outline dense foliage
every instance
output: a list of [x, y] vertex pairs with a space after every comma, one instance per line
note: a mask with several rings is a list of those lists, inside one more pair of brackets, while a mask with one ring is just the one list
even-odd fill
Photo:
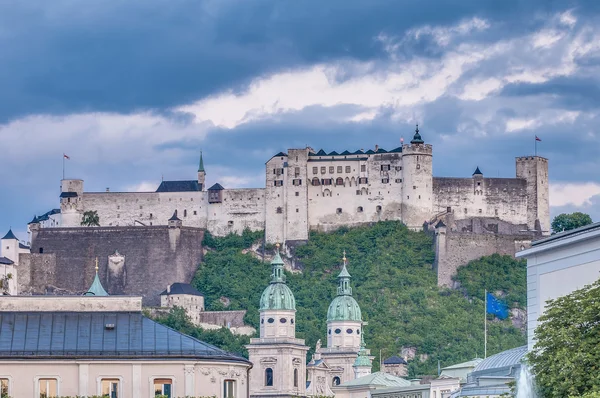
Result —
[[494, 293], [500, 290], [505, 296], [501, 298], [511, 306], [525, 309], [526, 305], [526, 260], [517, 260], [507, 255], [494, 254], [470, 262], [465, 266], [459, 267], [454, 280], [460, 282], [461, 286], [470, 297], [477, 297], [483, 299], [485, 290]]
[[553, 233], [557, 233], [581, 227], [592, 223], [593, 222], [590, 216], [587, 214], [579, 212], [575, 212], [570, 214], [563, 213], [555, 217], [552, 221], [551, 226]]
[[99, 221], [99, 216], [97, 212], [98, 211], [85, 211], [82, 216], [81, 225], [82, 226], [89, 226], [87, 227], [96, 226], [100, 226]]
[[537, 320], [540, 322], [535, 332], [536, 343], [533, 350], [529, 353], [528, 358], [543, 396], [549, 398], [586, 396], [591, 397], [598, 396], [600, 388], [600, 280], [593, 284], [547, 303], [546, 312]]
[[[336, 293], [337, 280], [343, 251], [347, 252], [354, 296], [361, 306], [364, 320], [370, 322], [365, 328], [365, 340], [375, 356], [374, 371], [379, 368], [379, 350], [384, 358], [398, 354], [403, 347], [416, 347], [417, 359], [409, 363], [410, 376], [436, 373], [438, 358], [444, 366], [472, 359], [483, 354], [483, 332], [484, 304], [482, 295], [466, 298], [462, 292], [438, 288], [432, 264], [434, 259], [431, 237], [422, 232], [412, 232], [399, 222], [386, 221], [369, 226], [350, 229], [343, 228], [333, 233], [311, 233], [309, 243], [296, 249], [296, 260], [303, 272], [287, 273], [287, 281], [297, 300], [297, 334], [312, 348], [318, 339], [326, 340], [326, 315], [329, 304]], [[247, 309], [246, 323], [258, 327], [258, 305], [261, 294], [269, 281], [270, 265], [250, 253], [242, 253], [253, 241], [262, 238], [262, 233], [245, 232], [242, 236], [215, 238], [207, 234], [204, 245], [219, 250], [209, 250], [192, 283], [205, 294], [207, 310], [221, 310], [225, 308], [223, 296], [229, 300], [228, 309]], [[488, 353], [491, 354], [525, 344], [525, 336], [508, 321], [495, 320], [488, 325]], [[476, 282], [468, 289], [475, 291], [503, 286], [513, 286], [513, 282], [501, 281], [502, 272], [496, 272], [493, 285], [480, 285]], [[524, 303], [525, 297], [517, 297], [522, 290], [510, 288], [515, 302]], [[513, 270], [513, 265], [506, 265], [507, 270]]]

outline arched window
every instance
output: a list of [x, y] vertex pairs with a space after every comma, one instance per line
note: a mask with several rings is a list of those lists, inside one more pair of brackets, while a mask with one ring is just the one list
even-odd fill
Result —
[[363, 212], [363, 207], [361, 206], [360, 205], [357, 209], [358, 212]]
[[336, 186], [339, 185], [344, 185], [344, 183], [343, 178], [339, 177], [336, 180]]
[[338, 386], [340, 383], [341, 382], [340, 377], [336, 376], [335, 376], [332, 381], [332, 385], [334, 386]]
[[294, 370], [293, 380], [294, 382], [294, 387], [298, 387], [298, 370], [296, 367]]
[[273, 372], [272, 368], [267, 368], [265, 371], [265, 386], [273, 386]]
[[312, 180], [312, 185], [314, 186], [318, 186], [320, 185], [320, 181], [319, 178], [315, 177]]

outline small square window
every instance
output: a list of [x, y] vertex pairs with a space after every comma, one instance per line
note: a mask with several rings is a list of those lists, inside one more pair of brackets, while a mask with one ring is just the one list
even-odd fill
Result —
[[380, 181], [385, 184], [389, 183], [389, 178], [384, 178]]
[[342, 212], [342, 208], [337, 208], [336, 210], [336, 214], [341, 214]]
[[297, 207], [296, 209], [296, 213], [299, 213], [299, 209]]
[[321, 169], [321, 174], [325, 174], [326, 172], [326, 167], [322, 166]]
[[332, 174], [334, 173], [334, 166], [329, 166], [329, 173]]
[[361, 165], [361, 172], [365, 172], [366, 170], [366, 165]]
[[313, 174], [318, 174], [318, 167], [314, 167], [312, 168]]
[[345, 172], [348, 173], [352, 172], [351, 171], [351, 166], [346, 166], [345, 168]]
[[337, 173], [342, 173], [342, 166], [337, 166]]
[[295, 196], [299, 196], [299, 192], [295, 192]]

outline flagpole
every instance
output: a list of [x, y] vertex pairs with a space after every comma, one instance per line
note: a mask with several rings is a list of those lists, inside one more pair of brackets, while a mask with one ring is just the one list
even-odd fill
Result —
[[62, 166], [62, 178], [64, 181], [65, 177], [65, 156], [63, 152], [62, 164], [63, 168]]
[[485, 289], [484, 296], [484, 359], [487, 358], [487, 289]]
[[535, 147], [534, 151], [536, 158], [537, 156], [537, 136], [534, 136], [534, 147]]

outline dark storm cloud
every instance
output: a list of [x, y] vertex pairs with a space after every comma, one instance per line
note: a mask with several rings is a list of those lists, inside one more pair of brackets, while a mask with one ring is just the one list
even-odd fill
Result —
[[[466, 0], [458, 2], [447, 0], [374, 1], [314, 1], [292, 2], [264, 1], [206, 1], [186, 0], [171, 2], [137, 0], [125, 2], [92, 0], [83, 3], [61, 0], [51, 1], [0, 1], [0, 88], [0, 123], [23, 115], [39, 113], [65, 114], [86, 111], [112, 111], [124, 113], [153, 108], [166, 108], [186, 103], [225, 88], [242, 90], [248, 79], [280, 69], [345, 58], [377, 60], [385, 55], [380, 44], [373, 39], [383, 32], [391, 36], [401, 35], [409, 28], [425, 24], [444, 25], [475, 16], [504, 21], [502, 35], [512, 35], [532, 26], [532, 14], [554, 12], [570, 5], [559, 1], [492, 1]], [[426, 37], [407, 46], [410, 51], [434, 56], [441, 54]]]

